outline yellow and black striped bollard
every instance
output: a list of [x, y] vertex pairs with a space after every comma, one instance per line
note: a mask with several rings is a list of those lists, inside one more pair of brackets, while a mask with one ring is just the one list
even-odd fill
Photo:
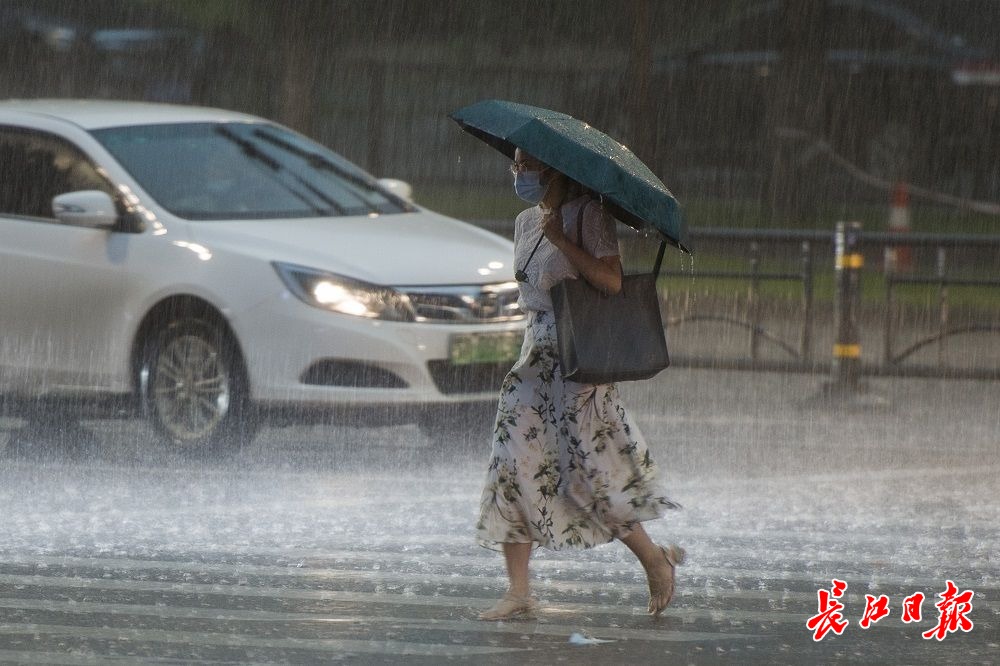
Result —
[[859, 251], [861, 232], [861, 222], [837, 222], [835, 236], [835, 273], [836, 287], [834, 309], [837, 331], [833, 346], [832, 385], [828, 388], [840, 393], [853, 393], [858, 391], [861, 367], [861, 346], [859, 337], [858, 318], [861, 290], [860, 274], [864, 264], [864, 257]]

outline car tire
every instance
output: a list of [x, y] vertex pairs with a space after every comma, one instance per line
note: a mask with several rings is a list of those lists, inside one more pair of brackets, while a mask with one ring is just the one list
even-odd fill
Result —
[[248, 385], [244, 364], [233, 340], [221, 325], [201, 319], [185, 317], [173, 321], [156, 332], [145, 347], [139, 381], [144, 412], [164, 441], [186, 454], [196, 457], [235, 453], [252, 440], [258, 427], [257, 420], [251, 412]]

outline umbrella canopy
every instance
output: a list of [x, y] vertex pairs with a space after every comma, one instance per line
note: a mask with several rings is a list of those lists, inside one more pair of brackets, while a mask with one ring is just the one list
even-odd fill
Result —
[[662, 182], [645, 164], [622, 144], [584, 122], [565, 114], [537, 107], [501, 100], [485, 100], [457, 110], [450, 115], [464, 130], [484, 141], [512, 159], [516, 148], [520, 148], [539, 160], [551, 166], [600, 195], [615, 217], [637, 230], [650, 226], [664, 235], [667, 241], [687, 252], [686, 225], [678, 202]]

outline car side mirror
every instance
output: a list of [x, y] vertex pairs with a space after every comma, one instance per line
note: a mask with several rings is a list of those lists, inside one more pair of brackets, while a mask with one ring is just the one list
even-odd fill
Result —
[[112, 229], [118, 222], [119, 216], [111, 196], [105, 192], [97, 190], [84, 190], [66, 193], [55, 196], [52, 201], [53, 212], [55, 217], [64, 224], [83, 227]]
[[396, 196], [408, 202], [412, 203], [413, 187], [408, 183], [401, 180], [390, 178], [382, 178], [377, 181], [380, 186]]

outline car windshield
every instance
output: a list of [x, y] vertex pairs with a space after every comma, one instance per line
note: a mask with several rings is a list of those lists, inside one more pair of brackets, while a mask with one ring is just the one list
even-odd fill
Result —
[[411, 209], [407, 203], [381, 189], [371, 176], [335, 153], [285, 129], [265, 123], [220, 123], [207, 122], [118, 127], [92, 131], [93, 135], [134, 177], [139, 184], [162, 206], [179, 217], [194, 220], [289, 218], [399, 213]]

